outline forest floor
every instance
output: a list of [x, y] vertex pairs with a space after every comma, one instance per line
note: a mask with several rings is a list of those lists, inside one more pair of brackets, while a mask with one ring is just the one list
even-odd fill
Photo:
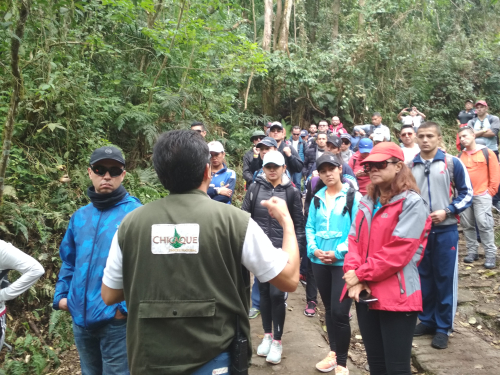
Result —
[[[462, 259], [467, 254], [462, 234], [459, 246], [459, 282], [458, 305], [455, 322], [455, 332], [451, 335], [448, 350], [436, 350], [429, 345], [433, 336], [425, 336], [413, 339], [413, 374], [451, 375], [472, 374], [496, 374], [500, 365], [500, 269], [488, 270], [483, 268], [484, 256], [480, 249], [480, 259], [473, 264], [463, 264]], [[284, 350], [281, 364], [272, 366], [266, 363], [264, 358], [254, 355], [249, 373], [253, 375], [282, 374], [318, 374], [314, 365], [328, 353], [328, 340], [324, 327], [324, 307], [319, 300], [317, 316], [312, 318], [304, 317], [303, 310], [306, 304], [305, 288], [299, 285], [297, 292], [289, 294], [283, 344]], [[368, 375], [366, 357], [356, 318], [356, 312], [353, 304], [351, 321], [352, 333], [348, 366], [352, 375]], [[57, 369], [46, 373], [65, 375], [81, 375], [78, 354], [74, 345], [68, 350], [58, 355], [62, 363]], [[263, 336], [261, 317], [251, 320], [251, 336], [254, 353]], [[500, 236], [500, 215], [495, 214], [497, 239]]]

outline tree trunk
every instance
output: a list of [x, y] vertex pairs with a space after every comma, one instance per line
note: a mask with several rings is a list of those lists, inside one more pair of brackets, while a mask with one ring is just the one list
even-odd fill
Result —
[[24, 34], [25, 25], [30, 9], [30, 0], [20, 0], [19, 19], [14, 34], [16, 35], [11, 38], [11, 70], [13, 77], [13, 90], [9, 108], [4, 128], [3, 137], [3, 147], [0, 162], [0, 206], [3, 202], [3, 196], [5, 184], [5, 178], [11, 147], [15, 118], [19, 101], [19, 97], [22, 85], [22, 78], [19, 69], [19, 52], [20, 44]]
[[283, 11], [282, 10], [282, 0], [277, 0], [277, 7], [275, 21], [274, 27], [273, 42], [273, 46], [276, 51], [277, 48], [277, 42], [278, 40], [280, 27], [282, 16]]
[[337, 39], [339, 32], [339, 25], [340, 5], [340, 0], [333, 0], [332, 13], [333, 11], [333, 22], [332, 35], [333, 39]]
[[309, 38], [311, 43], [314, 44], [316, 41], [316, 32], [317, 28], [316, 24], [318, 19], [319, 7], [319, 0], [309, 0], [307, 4], [311, 6], [306, 6], [307, 9], [312, 9], [312, 13], [310, 17], [308, 15], [309, 23], [313, 25], [311, 26], [310, 27], [310, 33]]
[[364, 16], [363, 12], [365, 4], [365, 0], [358, 0], [360, 11], [358, 17], [358, 28], [359, 32], [361, 32], [364, 24], [365, 23]]
[[264, 26], [262, 46], [263, 50], [268, 51], [270, 51], [271, 45], [272, 27], [273, 5], [273, 0], [265, 0], [264, 22]]
[[283, 15], [281, 19], [281, 23], [279, 35], [279, 39], [277, 49], [283, 51], [287, 51], [288, 47], [289, 33], [289, 28], [292, 8], [293, 4], [293, 0], [285, 0], [285, 4], [283, 10]]

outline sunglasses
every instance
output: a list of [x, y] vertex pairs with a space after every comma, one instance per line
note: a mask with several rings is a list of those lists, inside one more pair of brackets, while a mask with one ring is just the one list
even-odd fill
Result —
[[114, 166], [109, 168], [101, 165], [92, 165], [94, 166], [90, 166], [91, 170], [97, 175], [102, 177], [104, 176], [109, 172], [110, 177], [117, 177], [121, 175], [124, 171], [124, 169], [119, 167]]
[[345, 139], [343, 139], [342, 142], [343, 144], [347, 145], [351, 143], [349, 140]]
[[413, 132], [409, 132], [407, 133], [401, 133], [401, 137], [410, 137], [414, 135], [414, 134]]
[[395, 161], [389, 161], [385, 160], [387, 161], [378, 162], [374, 162], [368, 163], [364, 165], [364, 172], [366, 173], [370, 172], [372, 168], [376, 168], [377, 170], [381, 170], [386, 169], [389, 164], [395, 164], [399, 163], [399, 161], [393, 162]]
[[295, 136], [299, 136], [301, 134], [299, 133], [291, 133]]

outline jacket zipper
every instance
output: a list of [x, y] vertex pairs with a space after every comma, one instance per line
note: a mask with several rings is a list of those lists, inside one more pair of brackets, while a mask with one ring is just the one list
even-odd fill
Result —
[[363, 223], [365, 219], [365, 218], [364, 214], [360, 222], [360, 224], [358, 228], [358, 236], [356, 242], [359, 243], [359, 241], [361, 233], [361, 228]]
[[403, 294], [405, 293], [405, 289], [404, 291], [402, 284], [401, 275], [399, 271], [397, 273], [398, 282], [399, 280], [400, 293]]
[[91, 266], [91, 263], [95, 246], [96, 238], [99, 230], [99, 226], [102, 215], [102, 211], [100, 211], [99, 219], [97, 225], [95, 233], [94, 238], [92, 249], [90, 257], [89, 264], [87, 271], [84, 299], [84, 324], [86, 329], [87, 327], [86, 321], [87, 303], [87, 294], [88, 286], [89, 274]]
[[[430, 188], [430, 180], [429, 175], [430, 177], [430, 171], [429, 174], [427, 176], [428, 190], [429, 202], [430, 212], [432, 212], [432, 204]], [[429, 168], [430, 170], [430, 167]]]

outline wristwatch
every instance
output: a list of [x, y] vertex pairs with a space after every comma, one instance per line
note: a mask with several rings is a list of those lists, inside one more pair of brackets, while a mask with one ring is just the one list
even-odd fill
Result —
[[453, 215], [450, 209], [448, 207], [443, 210], [445, 211], [447, 216], [451, 217]]

